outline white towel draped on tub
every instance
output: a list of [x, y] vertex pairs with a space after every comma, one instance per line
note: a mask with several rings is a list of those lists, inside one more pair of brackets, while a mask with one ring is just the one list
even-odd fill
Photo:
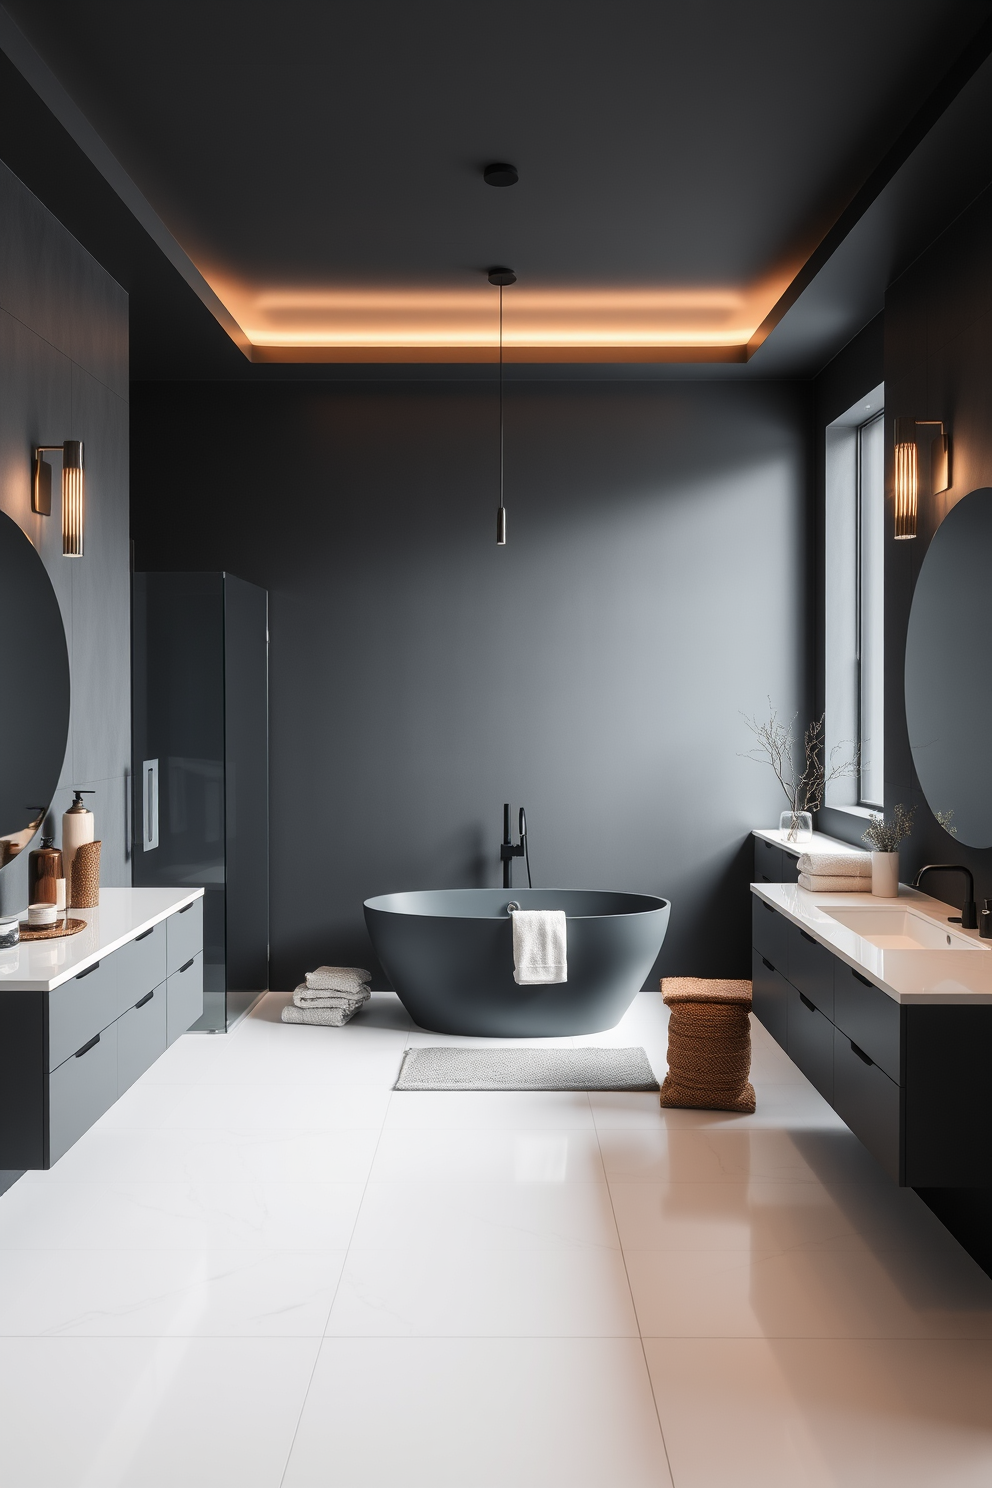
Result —
[[562, 910], [528, 910], [512, 909], [511, 913], [514, 962], [514, 980], [521, 985], [555, 983], [567, 982], [566, 916]]

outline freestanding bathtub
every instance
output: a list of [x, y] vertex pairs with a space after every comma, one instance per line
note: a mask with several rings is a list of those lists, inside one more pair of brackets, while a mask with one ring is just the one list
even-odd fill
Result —
[[[365, 918], [375, 951], [401, 1001], [419, 1026], [442, 1033], [503, 1037], [559, 1036], [600, 1031], [615, 1026], [643, 984], [664, 941], [671, 909], [667, 900], [648, 895], [618, 892], [513, 888], [416, 891], [379, 896], [365, 901]], [[513, 977], [512, 928], [506, 905], [512, 900], [523, 909], [563, 909], [567, 920], [567, 983], [518, 986]]]

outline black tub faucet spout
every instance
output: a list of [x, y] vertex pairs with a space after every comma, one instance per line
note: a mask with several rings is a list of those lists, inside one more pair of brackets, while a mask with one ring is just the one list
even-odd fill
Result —
[[525, 857], [528, 876], [528, 886], [532, 888], [527, 838], [526, 816], [523, 806], [519, 810], [518, 830], [519, 840], [515, 846], [512, 842], [510, 825], [511, 815], [511, 806], [506, 802], [503, 809], [503, 841], [500, 847], [500, 858], [502, 865], [502, 886], [507, 889], [512, 887], [512, 861], [514, 857]]
[[966, 875], [968, 884], [967, 897], [960, 917], [948, 916], [949, 922], [960, 922], [964, 929], [978, 929], [977, 909], [974, 893], [974, 881], [972, 873], [965, 865], [955, 864], [928, 864], [921, 868], [914, 879], [913, 887], [920, 888], [925, 875], [935, 872], [957, 872]]

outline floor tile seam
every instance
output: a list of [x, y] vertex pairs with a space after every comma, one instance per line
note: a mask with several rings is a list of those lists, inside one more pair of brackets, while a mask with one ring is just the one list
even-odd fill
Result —
[[304, 1391], [293, 1432], [286, 1454], [283, 1468], [279, 1481], [280, 1488], [284, 1488], [285, 1481], [303, 1417], [312, 1387], [331, 1316], [343, 1280], [352, 1243], [362, 1210], [375, 1161], [381, 1143], [385, 1119], [384, 1115], [368, 1172], [365, 1179], [350, 1231], [340, 1271], [331, 1296], [310, 1372]]
[[451, 1342], [465, 1341], [482, 1342], [531, 1344], [550, 1341], [560, 1344], [601, 1344], [605, 1342], [624, 1342], [637, 1345], [641, 1340], [637, 1332], [627, 1333], [429, 1333], [417, 1332], [395, 1333], [324, 1333], [322, 1342], [335, 1342], [341, 1339], [372, 1339], [376, 1342], [424, 1341], [433, 1338]]
[[650, 1368], [628, 1268], [615, 1208], [599, 1132], [597, 1124], [597, 1139], [600, 1155], [600, 1160], [606, 1180], [614, 1226], [620, 1245], [620, 1253], [631, 1306], [638, 1332], [637, 1336], [642, 1361], [655, 1412], [656, 1421], [671, 1485], [675, 1488], [675, 1477], [670, 1454], [661, 1419], [660, 1409]]

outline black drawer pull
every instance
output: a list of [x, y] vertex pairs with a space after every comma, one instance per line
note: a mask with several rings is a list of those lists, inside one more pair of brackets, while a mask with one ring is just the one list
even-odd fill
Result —
[[762, 907], [767, 911], [773, 914], [776, 912], [773, 906], [762, 900]]
[[84, 1055], [100, 1042], [101, 1036], [99, 1033], [75, 1052], [74, 1057], [78, 1059]]
[[867, 987], [872, 987], [875, 985], [868, 979], [856, 971], [851, 970], [854, 978]]
[[800, 935], [810, 943], [816, 945], [818, 943], [815, 938], [807, 932], [800, 929]]
[[99, 961], [77, 974], [76, 979], [82, 979], [99, 969], [101, 963]]
[[154, 991], [151, 991], [143, 997], [134, 1005], [135, 1009], [141, 1008], [149, 1002], [154, 996]]
[[772, 963], [764, 957], [762, 957], [762, 962], [766, 969], [774, 972], [775, 969]]
[[808, 1009], [813, 1012], [817, 1011], [816, 1005], [808, 998], [800, 992], [799, 995], [801, 1003]]
[[874, 1062], [860, 1047], [855, 1044], [853, 1040], [850, 1040], [850, 1046], [853, 1053], [867, 1065], [872, 1066]]
[[771, 882], [767, 875], [762, 875], [760, 881], [766, 882]]
[[197, 901], [193, 901], [193, 902], [185, 906], [177, 912], [180, 914], [184, 914], [193, 908], [196, 902]]
[[155, 927], [152, 927], [141, 934], [135, 937], [135, 943], [139, 942], [147, 938], [153, 934]]
[[187, 971], [194, 965], [195, 957], [189, 960], [184, 965], [180, 967], [177, 974], [181, 974]]

